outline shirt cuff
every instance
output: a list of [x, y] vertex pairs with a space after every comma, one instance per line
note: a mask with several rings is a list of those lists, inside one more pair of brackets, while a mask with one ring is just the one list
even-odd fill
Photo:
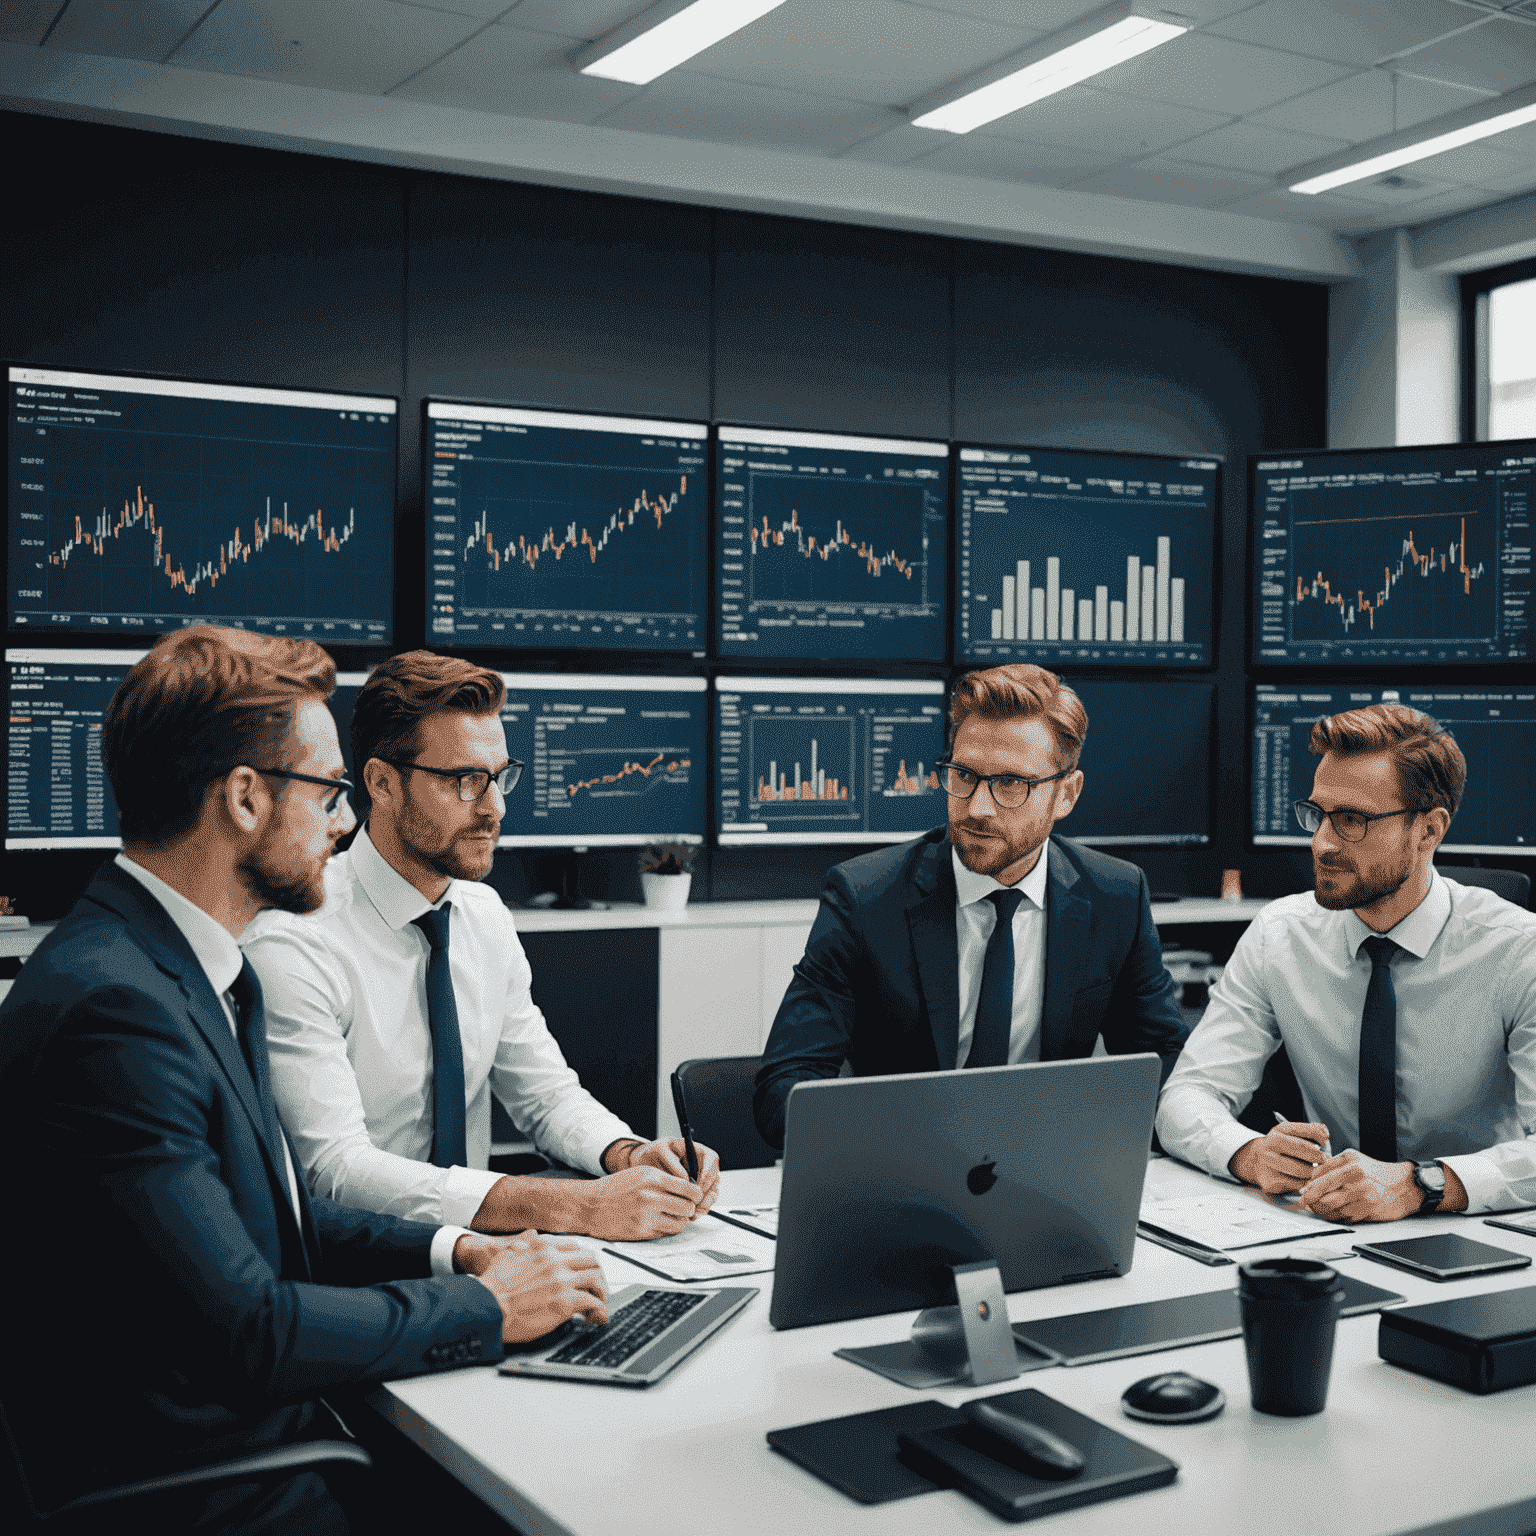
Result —
[[453, 1276], [456, 1272], [453, 1260], [454, 1248], [459, 1238], [471, 1234], [467, 1228], [455, 1225], [444, 1225], [435, 1233], [430, 1245], [430, 1265], [433, 1278], [443, 1278]]
[[1256, 1132], [1234, 1120], [1231, 1124], [1211, 1128], [1207, 1145], [1208, 1171], [1216, 1175], [1230, 1179], [1237, 1178], [1230, 1170], [1230, 1162], [1237, 1152], [1252, 1141], [1263, 1138]]
[[503, 1175], [487, 1170], [455, 1166], [445, 1169], [439, 1196], [439, 1219], [445, 1223], [466, 1225], [473, 1220], [491, 1189]]
[[[1468, 1202], [1464, 1213], [1473, 1214], [1505, 1207], [1500, 1197], [1507, 1195], [1506, 1182], [1497, 1165], [1485, 1155], [1473, 1153], [1437, 1158], [1443, 1165], [1453, 1169], [1465, 1188]], [[1518, 1201], [1512, 1203], [1518, 1208]]]

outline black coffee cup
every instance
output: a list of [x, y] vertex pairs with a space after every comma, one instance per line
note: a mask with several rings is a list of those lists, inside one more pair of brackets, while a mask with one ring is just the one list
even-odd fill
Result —
[[1322, 1412], [1326, 1402], [1336, 1325], [1344, 1291], [1342, 1280], [1330, 1266], [1313, 1260], [1280, 1258], [1247, 1262], [1239, 1267], [1239, 1297], [1252, 1403], [1261, 1412], [1286, 1416], [1302, 1416]]

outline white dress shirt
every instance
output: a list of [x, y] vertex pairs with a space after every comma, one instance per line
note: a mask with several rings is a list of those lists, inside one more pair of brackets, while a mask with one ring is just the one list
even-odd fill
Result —
[[[1536, 1204], [1536, 917], [1482, 889], [1448, 881], [1435, 871], [1427, 898], [1386, 935], [1402, 948], [1390, 965], [1396, 1003], [1398, 1156], [1404, 1160], [1438, 1160], [1454, 1169], [1467, 1190], [1469, 1213]], [[1227, 1175], [1230, 1158], [1256, 1135], [1233, 1118], [1252, 1097], [1269, 1056], [1283, 1042], [1299, 1084], [1307, 1118], [1329, 1126], [1332, 1152], [1358, 1146], [1358, 1065], [1360, 1026], [1372, 964], [1360, 945], [1373, 933], [1353, 911], [1329, 911], [1304, 892], [1270, 903], [1245, 931], [1161, 1095], [1156, 1131], [1165, 1149], [1213, 1174]]]
[[241, 937], [242, 946], [261, 980], [265, 998], [274, 1091], [311, 1190], [350, 1205], [423, 1221], [468, 1223], [500, 1176], [488, 1171], [493, 1090], [516, 1125], [544, 1151], [573, 1166], [598, 1174], [603, 1150], [634, 1132], [581, 1087], [531, 997], [531, 972], [510, 913], [490, 886], [454, 879], [439, 904], [451, 902], [449, 960], [462, 1043], [468, 1167], [440, 1168], [429, 1163], [432, 1139], [432, 1059], [426, 990], [429, 945], [413, 921], [434, 906], [379, 855], [364, 828], [347, 852], [329, 861], [326, 905], [311, 917], [264, 912]]
[[1004, 886], [992, 876], [969, 871], [951, 847], [951, 856], [957, 891], [956, 925], [959, 950], [959, 1020], [956, 1067], [965, 1067], [973, 1036], [986, 950], [996, 925], [998, 908], [986, 898], [994, 891], [1016, 889], [1024, 894], [1013, 915], [1014, 987], [1007, 1063], [1040, 1060], [1040, 1035], [1045, 981], [1046, 895], [1049, 849], [1048, 843], [1030, 872], [1013, 887]]

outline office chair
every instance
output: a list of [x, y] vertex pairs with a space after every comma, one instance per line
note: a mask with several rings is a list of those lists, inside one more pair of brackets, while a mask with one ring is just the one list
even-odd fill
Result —
[[757, 1133], [752, 1108], [754, 1079], [760, 1064], [760, 1056], [690, 1059], [677, 1068], [683, 1085], [693, 1137], [718, 1151], [722, 1170], [772, 1166], [780, 1154]]
[[1485, 888], [1522, 909], [1528, 909], [1532, 883], [1530, 875], [1516, 871], [1464, 866], [1437, 866], [1443, 876], [1465, 885]]

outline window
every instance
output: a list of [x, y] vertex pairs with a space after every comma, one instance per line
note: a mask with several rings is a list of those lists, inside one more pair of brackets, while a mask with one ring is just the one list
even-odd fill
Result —
[[1463, 278], [1463, 311], [1468, 333], [1468, 435], [1481, 442], [1536, 436], [1536, 262], [1526, 261], [1504, 268]]

